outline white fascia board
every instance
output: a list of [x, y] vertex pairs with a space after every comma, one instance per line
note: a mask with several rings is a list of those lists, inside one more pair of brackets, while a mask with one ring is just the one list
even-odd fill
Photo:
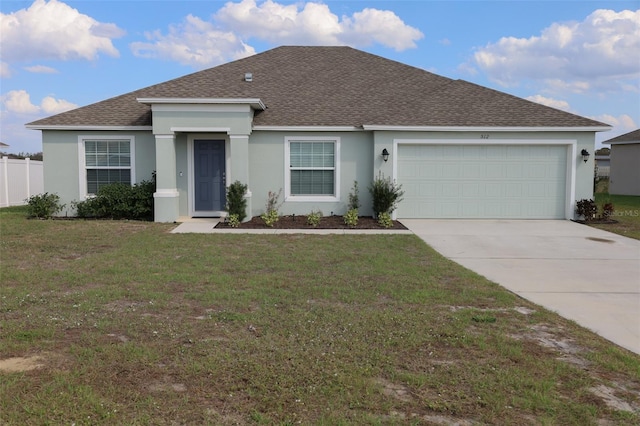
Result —
[[253, 108], [262, 110], [266, 109], [265, 104], [258, 98], [137, 98], [136, 100], [140, 103], [152, 105], [155, 104], [214, 104], [237, 105], [249, 105]]
[[224, 133], [228, 134], [231, 132], [231, 128], [227, 127], [170, 127], [170, 131], [174, 133]]
[[627, 145], [636, 144], [640, 144], [640, 141], [622, 141], [618, 142], [603, 142], [603, 144], [616, 145]]
[[403, 144], [418, 145], [569, 145], [578, 143], [575, 139], [444, 139], [393, 139], [394, 146]]
[[605, 126], [583, 127], [475, 127], [453, 126], [404, 126], [382, 125], [363, 125], [364, 130], [371, 131], [428, 131], [432, 132], [436, 131], [443, 132], [542, 132], [581, 132], [585, 131], [592, 132], [609, 131], [613, 127]]
[[83, 131], [151, 131], [153, 126], [115, 126], [93, 125], [25, 125], [26, 129], [41, 130], [69, 130], [74, 131], [78, 130]]
[[310, 132], [315, 131], [328, 132], [326, 131], [335, 132], [361, 131], [364, 129], [353, 126], [274, 126], [258, 125], [253, 127], [254, 131], [298, 131]]

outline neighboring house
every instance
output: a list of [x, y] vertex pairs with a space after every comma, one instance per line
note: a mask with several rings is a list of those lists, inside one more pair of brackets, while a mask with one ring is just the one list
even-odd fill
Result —
[[[574, 217], [575, 199], [592, 198], [595, 132], [610, 130], [608, 125], [463, 81], [448, 78], [348, 47], [281, 47], [27, 124], [28, 128], [42, 130], [46, 191], [56, 193], [67, 206], [96, 192], [101, 186], [113, 182], [133, 183], [149, 178], [156, 170], [155, 221], [171, 222], [190, 217], [215, 217], [225, 213], [225, 186], [237, 180], [248, 185], [248, 216], [264, 213], [268, 192], [282, 190], [281, 214], [306, 214], [319, 208], [324, 214], [344, 214], [354, 180], [360, 184], [361, 215], [372, 215], [371, 198], [367, 189], [376, 176], [392, 177], [406, 191], [396, 213], [396, 218], [523, 218], [562, 219]], [[584, 149], [592, 155], [584, 162], [581, 154]]]
[[604, 178], [609, 177], [610, 169], [610, 148], [602, 148], [595, 151], [595, 174], [597, 177]]
[[605, 144], [611, 144], [610, 163], [609, 193], [619, 195], [633, 195], [640, 196], [640, 129], [630, 132], [602, 142]]

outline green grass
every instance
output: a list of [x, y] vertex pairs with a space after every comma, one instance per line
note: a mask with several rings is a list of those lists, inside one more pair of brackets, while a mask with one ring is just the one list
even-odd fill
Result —
[[[640, 358], [554, 314], [525, 301], [437, 254], [414, 235], [342, 235], [328, 236], [286, 235], [168, 234], [173, 225], [122, 221], [25, 220], [23, 208], [0, 209], [0, 363], [8, 358], [39, 356], [42, 368], [20, 372], [0, 372], [0, 424], [150, 424], [278, 424], [427, 424], [441, 418], [485, 424], [632, 424], [640, 422]], [[603, 385], [633, 410], [612, 408], [590, 389]], [[513, 309], [518, 307], [531, 309], [529, 315]]]
[[635, 239], [640, 239], [640, 196], [616, 195], [612, 195], [608, 194], [608, 179], [603, 179], [598, 182], [596, 189], [595, 200], [600, 209], [604, 203], [612, 203], [614, 206], [613, 218], [618, 223], [606, 224], [591, 224], [591, 226]]

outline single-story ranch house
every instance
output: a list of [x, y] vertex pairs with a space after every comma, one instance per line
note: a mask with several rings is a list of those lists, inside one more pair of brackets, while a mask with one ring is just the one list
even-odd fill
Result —
[[42, 130], [46, 192], [57, 193], [67, 206], [93, 195], [101, 186], [114, 182], [134, 183], [149, 179], [156, 171], [155, 220], [159, 222], [180, 221], [190, 217], [213, 217], [225, 214], [225, 186], [237, 180], [247, 185], [248, 217], [263, 213], [269, 191], [282, 192], [281, 214], [305, 214], [318, 209], [325, 214], [344, 214], [354, 180], [360, 186], [361, 215], [372, 215], [371, 199], [367, 188], [376, 176], [392, 177], [406, 193], [395, 214], [397, 218], [482, 218], [573, 219], [576, 199], [592, 198], [595, 133], [611, 129], [608, 125], [460, 80], [454, 80], [348, 47], [286, 47], [281, 47], [27, 124], [28, 128]]
[[640, 128], [627, 133], [613, 138], [603, 142], [605, 144], [611, 144], [610, 163], [609, 193], [619, 195], [631, 195], [640, 196]]

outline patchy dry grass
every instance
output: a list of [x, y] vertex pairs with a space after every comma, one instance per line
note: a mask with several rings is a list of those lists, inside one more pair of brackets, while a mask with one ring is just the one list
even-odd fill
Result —
[[1, 242], [0, 333], [0, 424], [328, 424], [637, 424], [640, 420], [640, 358], [444, 259], [415, 237], [404, 235], [349, 236], [267, 235], [199, 235], [169, 234], [170, 225], [119, 221], [25, 221], [21, 208], [0, 209]]

